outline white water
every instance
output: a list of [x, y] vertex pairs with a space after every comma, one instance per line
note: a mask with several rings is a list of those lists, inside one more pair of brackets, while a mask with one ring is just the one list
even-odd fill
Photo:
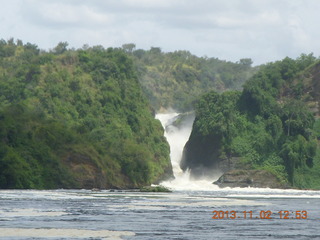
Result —
[[23, 228], [1, 228], [0, 238], [3, 237], [16, 237], [33, 238], [31, 239], [40, 238], [57, 238], [62, 239], [79, 238], [84, 239], [82, 238], [90, 239], [95, 238], [107, 240], [122, 240], [121, 236], [132, 236], [136, 235], [132, 232], [126, 231], [112, 231], [104, 230], [96, 231], [92, 230], [74, 229], [49, 229], [45, 228], [41, 229], [31, 228], [27, 229]]
[[[74, 239], [137, 239], [141, 240], [158, 239], [166, 239], [170, 240], [179, 239], [193, 240], [212, 239], [291, 239], [295, 240], [306, 239], [320, 239], [319, 227], [320, 197], [320, 191], [306, 191], [271, 189], [234, 188], [225, 188], [212, 191], [175, 191], [171, 193], [147, 193], [127, 191], [116, 191], [104, 190], [97, 192], [86, 190], [48, 190], [44, 191], [32, 190], [0, 190], [0, 240], [27, 240], [44, 239], [49, 240]], [[238, 219], [212, 219], [212, 211], [235, 211]], [[308, 219], [296, 219], [295, 211], [307, 211]], [[261, 219], [261, 211], [272, 211], [272, 220]], [[278, 211], [290, 211], [290, 219], [281, 219]], [[253, 217], [244, 217], [243, 211], [252, 211]]]
[[217, 189], [220, 187], [212, 184], [213, 181], [217, 180], [217, 178], [211, 179], [206, 179], [194, 180], [190, 178], [190, 171], [183, 172], [180, 167], [180, 163], [184, 146], [188, 140], [191, 133], [193, 123], [193, 119], [189, 121], [185, 121], [180, 128], [171, 125], [172, 121], [180, 114], [175, 112], [168, 113], [162, 113], [156, 115], [156, 119], [159, 119], [165, 131], [164, 137], [165, 136], [170, 146], [170, 156], [174, 175], [175, 179], [171, 181], [165, 181], [160, 184], [173, 190], [198, 190], [207, 191]]

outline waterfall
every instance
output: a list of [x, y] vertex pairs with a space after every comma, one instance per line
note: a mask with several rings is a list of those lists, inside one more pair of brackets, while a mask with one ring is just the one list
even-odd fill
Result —
[[174, 190], [213, 190], [219, 188], [211, 183], [216, 180], [218, 179], [208, 179], [194, 180], [190, 179], [190, 172], [187, 171], [183, 172], [180, 167], [180, 163], [184, 146], [188, 140], [191, 132], [194, 119], [194, 115], [190, 114], [185, 117], [181, 118], [178, 124], [174, 124], [175, 120], [179, 117], [179, 113], [175, 112], [170, 112], [166, 113], [160, 113], [156, 115], [156, 119], [160, 120], [162, 125], [165, 130], [164, 136], [165, 136], [170, 146], [170, 157], [174, 175], [175, 179], [171, 181], [165, 181], [160, 184], [164, 186]]

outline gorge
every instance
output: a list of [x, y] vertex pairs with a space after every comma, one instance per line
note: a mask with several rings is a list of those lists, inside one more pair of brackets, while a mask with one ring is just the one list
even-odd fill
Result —
[[[320, 62], [311, 54], [303, 54], [296, 59], [286, 58], [280, 61], [253, 67], [251, 59], [242, 59], [235, 63], [212, 58], [197, 57], [186, 51], [162, 52], [160, 48], [142, 49], [129, 51], [125, 48], [105, 48], [98, 46], [68, 50], [63, 42], [49, 51], [42, 51], [35, 45], [12, 40], [0, 42], [0, 188], [34, 189], [77, 188], [128, 189], [162, 183], [182, 189], [189, 188], [203, 189], [224, 174], [217, 182], [221, 187], [233, 181], [235, 185], [257, 186], [255, 182], [267, 182], [255, 179], [257, 175], [274, 178], [283, 187], [320, 189], [320, 161], [319, 82]], [[167, 114], [163, 110], [171, 107], [178, 109]], [[172, 181], [173, 173], [177, 179]], [[154, 117], [161, 120], [163, 126]]]

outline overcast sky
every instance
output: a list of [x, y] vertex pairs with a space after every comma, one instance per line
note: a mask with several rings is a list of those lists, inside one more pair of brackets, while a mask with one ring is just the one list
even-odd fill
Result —
[[216, 57], [220, 59], [231, 61], [237, 61], [242, 58], [252, 58], [254, 65], [282, 59], [287, 56], [294, 58], [298, 57], [301, 53], [313, 53], [317, 58], [320, 54], [320, 28], [319, 24], [320, 0], [314, 0], [9, 0], [2, 0], [0, 11], [0, 38], [7, 40], [12, 37], [38, 45], [42, 49], [53, 49], [60, 41], [67, 41], [70, 47], [81, 48], [84, 44], [95, 45], [101, 45], [105, 47], [120, 47], [125, 43], [135, 43], [137, 48], [148, 49], [152, 47], [159, 47], [165, 52], [180, 50], [187, 50], [198, 56]]

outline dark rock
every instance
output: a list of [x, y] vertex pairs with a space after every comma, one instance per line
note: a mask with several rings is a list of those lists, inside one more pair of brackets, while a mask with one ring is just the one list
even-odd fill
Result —
[[271, 173], [265, 170], [233, 170], [223, 174], [217, 181], [213, 183], [223, 188], [226, 187], [246, 187], [267, 188], [288, 188], [288, 185], [284, 183], [281, 183], [277, 177]]
[[214, 136], [197, 136], [191, 135], [189, 139], [184, 148], [182, 158], [180, 165], [181, 169], [184, 170], [191, 169], [191, 175], [199, 175], [199, 170], [195, 170], [200, 167], [206, 169], [220, 169], [218, 164], [222, 161], [219, 157], [219, 150], [221, 147], [221, 143], [220, 139], [219, 139]]
[[191, 135], [184, 148], [180, 164], [181, 170], [185, 171], [189, 169], [192, 177], [196, 179], [199, 177], [207, 176], [210, 177], [220, 175], [224, 172], [239, 168], [240, 161], [238, 157], [231, 157], [228, 159], [225, 157], [221, 157], [222, 141], [220, 136], [212, 135], [203, 136], [193, 132], [192, 131]]

